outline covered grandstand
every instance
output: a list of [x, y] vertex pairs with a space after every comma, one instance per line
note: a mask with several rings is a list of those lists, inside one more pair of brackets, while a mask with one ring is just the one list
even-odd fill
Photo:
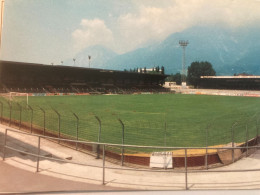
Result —
[[260, 76], [201, 76], [201, 77], [198, 82], [198, 88], [211, 89], [229, 89], [248, 90], [260, 90]]
[[102, 94], [118, 93], [125, 94], [143, 92], [164, 92], [169, 90], [162, 87], [162, 86], [167, 75], [160, 74], [138, 73], [122, 71], [100, 69], [54, 65], [49, 65], [26, 63], [7, 61], [0, 61], [0, 92], [3, 93], [11, 92], [32, 93], [79, 93]]

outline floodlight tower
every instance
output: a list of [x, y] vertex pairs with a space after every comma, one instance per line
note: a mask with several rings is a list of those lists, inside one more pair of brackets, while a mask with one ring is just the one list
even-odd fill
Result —
[[186, 77], [185, 63], [185, 59], [186, 61], [185, 56], [185, 50], [186, 46], [190, 43], [186, 40], [187, 41], [183, 40], [181, 40], [180, 39], [179, 44], [183, 49], [182, 64], [182, 76], [181, 74], [182, 85], [186, 85], [186, 80], [185, 75]]
[[75, 65], [76, 58], [73, 58], [74, 63], [74, 67]]
[[88, 55], [89, 63], [89, 69], [90, 67], [90, 63], [91, 57], [92, 56]]

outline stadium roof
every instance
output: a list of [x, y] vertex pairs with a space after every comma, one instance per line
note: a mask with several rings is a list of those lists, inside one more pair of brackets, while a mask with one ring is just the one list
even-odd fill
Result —
[[201, 76], [200, 78], [204, 79], [202, 78], [207, 78], [222, 79], [240, 79], [238, 78], [245, 79], [246, 78], [247, 79], [260, 78], [260, 76]]

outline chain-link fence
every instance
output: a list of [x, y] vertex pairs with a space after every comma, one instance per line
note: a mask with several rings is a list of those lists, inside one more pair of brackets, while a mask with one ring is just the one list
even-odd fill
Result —
[[[193, 121], [192, 125], [186, 125], [191, 121], [180, 121], [182, 129], [175, 120], [167, 121], [166, 116], [163, 120], [160, 116], [157, 120], [150, 121], [143, 119], [140, 113], [139, 120], [127, 120], [131, 116], [126, 115], [122, 118], [116, 115], [112, 117], [108, 115], [97, 116], [93, 113], [85, 111], [74, 112], [65, 107], [61, 110], [57, 110], [47, 105], [35, 105], [19, 104], [19, 102], [5, 100], [1, 100], [0, 105], [1, 123], [14, 127], [35, 133], [62, 138], [84, 141], [117, 144], [132, 145], [174, 147], [221, 147], [229, 145], [233, 147], [249, 145], [256, 145], [258, 140], [259, 118], [257, 114], [253, 116], [243, 116], [236, 121], [232, 121], [227, 117], [219, 123], [217, 119], [206, 124], [203, 128], [197, 123]], [[156, 152], [166, 152], [162, 149], [131, 147], [123, 148], [114, 146], [110, 146], [108, 151], [111, 151], [111, 157], [118, 160], [124, 156], [129, 162], [133, 162], [140, 165], [147, 165], [148, 160], [146, 158]], [[216, 149], [202, 150], [198, 149], [189, 151], [189, 155], [198, 156], [193, 161], [198, 161], [197, 166], [205, 164], [205, 158], [209, 158], [209, 162], [221, 163], [221, 159], [215, 160], [212, 158], [218, 158], [212, 154], [218, 153]], [[89, 144], [85, 145], [76, 143], [70, 145], [77, 148], [86, 150], [91, 152], [95, 155], [100, 152], [99, 146]], [[176, 159], [180, 158], [184, 156], [183, 150], [179, 150], [175, 148], [172, 152]], [[233, 160], [240, 158], [233, 156]], [[179, 163], [181, 167], [184, 163]], [[135, 162], [134, 158], [139, 159]], [[188, 128], [192, 126], [192, 130]]]

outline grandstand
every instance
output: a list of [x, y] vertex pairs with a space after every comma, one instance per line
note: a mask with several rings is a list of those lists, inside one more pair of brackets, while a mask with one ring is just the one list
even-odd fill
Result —
[[260, 76], [201, 76], [201, 77], [198, 82], [198, 86], [199, 88], [210, 89], [229, 89], [248, 90], [259, 90], [260, 88]]
[[13, 92], [28, 93], [74, 93], [81, 94], [79, 93], [100, 94], [126, 94], [146, 92], [165, 92], [169, 90], [162, 87], [164, 80], [168, 75], [160, 74], [139, 73], [122, 71], [100, 69], [54, 65], [49, 65], [26, 63], [7, 61], [0, 61], [0, 92], [3, 93]]

